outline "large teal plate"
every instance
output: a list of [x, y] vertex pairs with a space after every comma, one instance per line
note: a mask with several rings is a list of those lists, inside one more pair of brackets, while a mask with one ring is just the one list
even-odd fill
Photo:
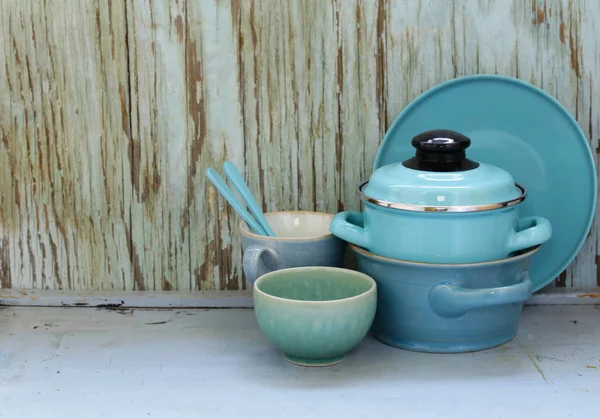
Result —
[[530, 275], [536, 291], [550, 283], [566, 269], [580, 250], [589, 232], [595, 211], [597, 195], [597, 180], [593, 158], [586, 138], [574, 118], [553, 98], [538, 88], [516, 79], [493, 75], [478, 75], [449, 80], [425, 92], [402, 111], [386, 133], [375, 160], [374, 169], [391, 163], [403, 161], [415, 154], [410, 142], [413, 136], [426, 130], [443, 128], [458, 131], [470, 137], [472, 143], [466, 154], [472, 159], [498, 166], [508, 170], [518, 182], [526, 187], [528, 194], [520, 210], [522, 216], [537, 215], [547, 217], [553, 225], [553, 236], [531, 260]]

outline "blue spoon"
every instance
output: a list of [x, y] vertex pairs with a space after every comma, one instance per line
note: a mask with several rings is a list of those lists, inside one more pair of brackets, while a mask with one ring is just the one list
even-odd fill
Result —
[[212, 168], [207, 168], [206, 173], [209, 179], [222, 195], [251, 228], [259, 235], [266, 235], [265, 231], [262, 228], [251, 215], [245, 209], [235, 197], [233, 193], [227, 185], [224, 179]]
[[256, 220], [261, 226], [268, 236], [274, 237], [276, 236], [265, 218], [263, 213], [260, 207], [236, 166], [231, 161], [226, 161], [223, 165], [223, 170], [240, 195], [241, 195]]

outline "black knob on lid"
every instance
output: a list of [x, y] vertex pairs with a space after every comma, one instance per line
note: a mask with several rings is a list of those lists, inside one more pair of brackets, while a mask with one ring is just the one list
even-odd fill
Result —
[[412, 139], [411, 143], [417, 150], [427, 152], [456, 152], [463, 151], [471, 145], [471, 140], [467, 137], [459, 133], [448, 130], [431, 130], [419, 134]]
[[411, 143], [416, 149], [416, 156], [403, 162], [404, 166], [411, 169], [423, 171], [444, 172], [450, 172], [471, 170], [478, 167], [479, 163], [466, 158], [465, 150], [470, 146], [471, 140], [467, 137], [457, 132], [439, 129], [427, 131], [417, 135], [412, 139]]

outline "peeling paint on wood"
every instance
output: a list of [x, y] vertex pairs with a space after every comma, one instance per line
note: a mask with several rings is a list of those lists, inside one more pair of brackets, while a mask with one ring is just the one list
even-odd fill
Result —
[[[410, 101], [427, 89], [452, 77], [481, 73], [496, 73], [522, 78], [554, 96], [576, 117], [598, 159], [600, 97], [594, 75], [600, 72], [600, 40], [596, 23], [600, 17], [600, 6], [592, 0], [534, 0], [530, 2], [477, 0], [434, 1], [364, 0], [328, 0], [309, 2], [183, 0], [48, 1], [0, 2], [0, 90], [0, 252], [0, 287], [21, 289], [157, 291], [234, 290], [247, 288], [242, 273], [238, 218], [205, 178], [206, 167], [219, 168], [227, 158], [239, 167], [267, 210], [303, 209], [333, 212], [361, 208], [354, 189], [370, 173], [376, 152], [387, 127]], [[582, 289], [600, 286], [598, 227], [596, 222], [578, 257], [557, 280], [555, 286]]]

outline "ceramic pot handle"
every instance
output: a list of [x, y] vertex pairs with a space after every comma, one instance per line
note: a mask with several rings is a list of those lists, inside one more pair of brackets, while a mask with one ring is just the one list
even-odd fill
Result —
[[243, 270], [247, 280], [252, 285], [258, 277], [276, 269], [277, 265], [277, 254], [273, 249], [258, 245], [251, 245], [244, 251], [243, 260]]
[[552, 234], [552, 230], [550, 222], [545, 218], [537, 216], [532, 216], [519, 219], [518, 225], [529, 226], [528, 228], [524, 228], [514, 232], [510, 235], [508, 243], [508, 249], [509, 253], [515, 252], [539, 245], [549, 240]]
[[460, 317], [471, 309], [514, 303], [522, 303], [531, 297], [533, 288], [527, 271], [524, 271], [519, 274], [519, 282], [513, 285], [502, 287], [478, 289], [467, 288], [460, 284], [456, 283], [446, 283], [435, 286], [430, 293], [430, 302], [433, 309], [438, 315], [448, 318]]
[[364, 220], [362, 212], [345, 211], [336, 214], [330, 224], [330, 230], [332, 234], [348, 242], [363, 248], [368, 248], [368, 238], [365, 229], [352, 222], [353, 221], [362, 225]]

